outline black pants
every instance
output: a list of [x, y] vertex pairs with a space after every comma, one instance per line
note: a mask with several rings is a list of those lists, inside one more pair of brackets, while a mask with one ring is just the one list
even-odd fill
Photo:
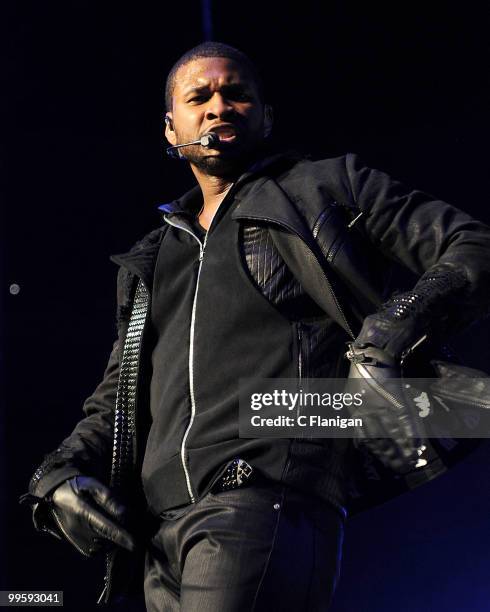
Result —
[[160, 527], [151, 540], [146, 557], [144, 589], [147, 612], [300, 612], [327, 611], [338, 579], [343, 535], [343, 519], [335, 508], [278, 484], [261, 483], [217, 494], [210, 493], [178, 518], [162, 520]]

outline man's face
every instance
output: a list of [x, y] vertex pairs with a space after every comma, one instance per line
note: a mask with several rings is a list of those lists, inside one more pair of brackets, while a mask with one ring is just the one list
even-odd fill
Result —
[[205, 148], [197, 144], [181, 149], [182, 153], [191, 164], [208, 174], [220, 176], [232, 172], [243, 164], [260, 145], [264, 137], [264, 106], [261, 102], [255, 81], [246, 69], [234, 61], [226, 58], [200, 58], [181, 66], [177, 73], [172, 101], [172, 111], [166, 114], [172, 119], [172, 126], [167, 125], [165, 133], [167, 140], [173, 145], [195, 140], [211, 131], [217, 133], [221, 141], [213, 148]]

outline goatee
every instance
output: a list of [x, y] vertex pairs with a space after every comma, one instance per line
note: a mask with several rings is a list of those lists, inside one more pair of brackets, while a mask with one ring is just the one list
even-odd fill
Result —
[[224, 177], [237, 176], [243, 172], [249, 165], [255, 156], [254, 153], [242, 153], [238, 155], [233, 155], [229, 154], [216, 156], [210, 155], [195, 154], [190, 149], [183, 154], [186, 160], [202, 172], [211, 176]]

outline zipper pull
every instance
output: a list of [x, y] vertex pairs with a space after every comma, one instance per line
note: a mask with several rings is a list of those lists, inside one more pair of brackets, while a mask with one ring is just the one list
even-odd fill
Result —
[[364, 213], [364, 211], [361, 211], [358, 215], [353, 218], [347, 226], [348, 229], [351, 229], [355, 224], [361, 217]]
[[105, 566], [104, 583], [104, 587], [97, 601], [98, 605], [105, 601], [105, 596], [108, 590], [109, 579], [110, 565], [110, 553], [106, 553], [105, 558]]
[[302, 347], [302, 327], [301, 322], [298, 322], [297, 325], [298, 348], [298, 378], [301, 383], [303, 376], [303, 370]]
[[101, 604], [107, 591], [107, 576], [104, 577], [105, 584], [103, 590], [100, 595], [96, 603], [99, 605], [100, 604]]
[[400, 366], [403, 366], [406, 359], [409, 355], [411, 355], [418, 346], [428, 338], [427, 334], [424, 334], [423, 336], [419, 338], [416, 342], [402, 352], [400, 359]]
[[208, 236], [208, 232], [207, 231], [203, 242], [204, 243], [200, 243], [200, 250], [199, 261], [200, 263], [203, 259], [207, 241]]

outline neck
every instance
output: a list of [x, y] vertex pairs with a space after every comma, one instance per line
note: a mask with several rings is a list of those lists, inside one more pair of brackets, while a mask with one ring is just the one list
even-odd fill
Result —
[[198, 216], [199, 222], [205, 229], [208, 229], [215, 214], [229, 190], [238, 176], [228, 176], [224, 177], [218, 176], [213, 176], [204, 173], [199, 169], [192, 166], [192, 170], [198, 182], [202, 192], [203, 200], [203, 207]]
[[230, 188], [245, 171], [256, 161], [269, 152], [266, 144], [262, 143], [251, 151], [243, 155], [240, 159], [236, 159], [234, 164], [229, 166], [227, 170], [220, 175], [210, 174], [190, 160], [190, 167], [201, 189], [203, 197], [204, 209], [211, 207], [217, 208]]
[[201, 189], [203, 197], [204, 207], [205, 208], [212, 206], [217, 202], [220, 203], [236, 179], [238, 177], [225, 177], [211, 176], [193, 168], [194, 175], [195, 175]]

